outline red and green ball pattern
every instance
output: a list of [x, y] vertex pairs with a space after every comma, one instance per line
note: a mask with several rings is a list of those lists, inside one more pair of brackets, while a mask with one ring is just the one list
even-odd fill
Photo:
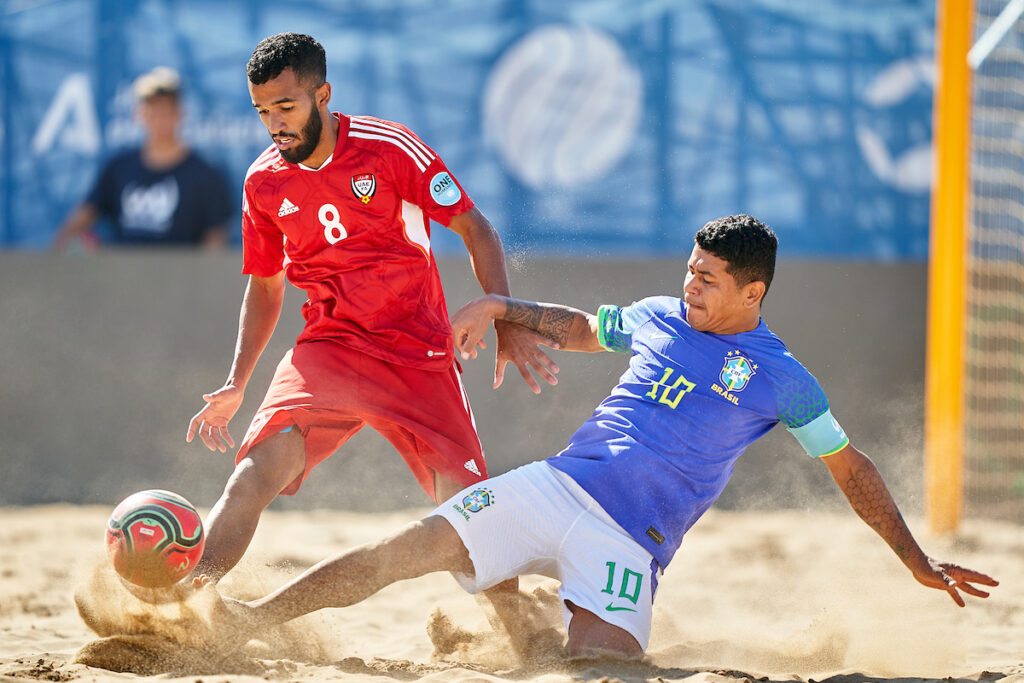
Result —
[[201, 517], [194, 507], [180, 495], [165, 490], [147, 490], [132, 494], [117, 505], [108, 521], [106, 532], [106, 543], [109, 556], [116, 571], [128, 581], [141, 587], [154, 588], [170, 586], [178, 582], [192, 571], [202, 556], [205, 539]]

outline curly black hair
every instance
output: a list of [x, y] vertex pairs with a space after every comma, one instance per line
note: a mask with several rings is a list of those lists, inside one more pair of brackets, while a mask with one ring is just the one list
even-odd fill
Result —
[[778, 241], [774, 232], [760, 221], [750, 215], [738, 214], [716, 219], [705, 224], [696, 234], [695, 241], [698, 247], [729, 263], [726, 270], [736, 281], [740, 287], [755, 281], [763, 282], [767, 291], [773, 279]]
[[284, 69], [291, 68], [300, 82], [315, 90], [326, 81], [326, 58], [324, 49], [320, 43], [308, 35], [286, 32], [265, 38], [258, 43], [247, 65], [248, 80], [255, 85], [260, 85], [279, 76]]

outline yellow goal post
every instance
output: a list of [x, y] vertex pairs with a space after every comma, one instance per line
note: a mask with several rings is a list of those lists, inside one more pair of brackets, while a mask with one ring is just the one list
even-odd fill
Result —
[[930, 529], [937, 534], [956, 531], [964, 514], [1024, 521], [1024, 242], [1024, 20], [1024, 0], [940, 0], [936, 20], [936, 80], [933, 133], [934, 163], [929, 260], [925, 394], [925, 507]]

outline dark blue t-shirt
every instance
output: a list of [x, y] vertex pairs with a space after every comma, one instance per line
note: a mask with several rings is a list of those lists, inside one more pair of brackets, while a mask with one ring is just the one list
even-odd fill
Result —
[[195, 245], [200, 243], [210, 228], [224, 226], [233, 212], [233, 203], [223, 175], [191, 151], [177, 166], [153, 171], [143, 164], [140, 150], [134, 149], [119, 153], [104, 166], [97, 183], [85, 201], [96, 207], [101, 216], [110, 222], [113, 242], [132, 245], [161, 244]]
[[667, 566], [686, 532], [720, 495], [744, 449], [781, 421], [813, 457], [828, 455], [844, 447], [849, 440], [830, 412], [827, 399], [816, 379], [799, 363], [762, 320], [754, 330], [729, 336], [695, 331], [686, 321], [684, 302], [674, 297], [651, 297], [624, 308], [604, 306], [599, 311], [599, 340], [606, 349], [633, 353], [629, 367], [611, 393], [572, 437], [566, 449], [546, 462], [573, 478], [639, 543], [651, 553], [662, 568]]

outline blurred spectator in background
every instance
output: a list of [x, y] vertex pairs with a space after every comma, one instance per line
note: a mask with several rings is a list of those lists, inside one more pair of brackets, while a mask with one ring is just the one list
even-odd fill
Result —
[[119, 152], [105, 164], [96, 183], [86, 198], [61, 225], [54, 242], [54, 249], [64, 250], [72, 241], [82, 239], [88, 246], [96, 242], [93, 225], [100, 217], [109, 220], [112, 230], [109, 241], [116, 244], [136, 246], [157, 245], [220, 247], [228, 242], [227, 221], [232, 214], [234, 204], [223, 175], [186, 146], [179, 138], [177, 129], [182, 117], [180, 78], [176, 71], [165, 67], [158, 67], [136, 79], [133, 89], [136, 100], [136, 117], [145, 131], [141, 147]]

